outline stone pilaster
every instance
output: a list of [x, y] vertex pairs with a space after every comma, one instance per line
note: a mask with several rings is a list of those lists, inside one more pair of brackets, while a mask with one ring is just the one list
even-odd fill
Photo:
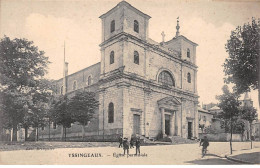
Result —
[[164, 138], [165, 136], [165, 119], [164, 108], [159, 109], [161, 110], [161, 120], [162, 130], [162, 134]]
[[175, 112], [173, 112], [170, 119], [171, 120], [170, 123], [170, 136], [173, 136], [175, 133]]

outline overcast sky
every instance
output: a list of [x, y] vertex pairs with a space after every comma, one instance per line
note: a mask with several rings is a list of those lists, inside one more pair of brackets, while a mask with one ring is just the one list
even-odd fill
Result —
[[[49, 70], [48, 78], [57, 79], [62, 77], [63, 63], [63, 44], [66, 40], [66, 59], [69, 63], [69, 74], [89, 66], [100, 61], [101, 56], [99, 45], [101, 41], [101, 21], [98, 17], [106, 12], [118, 4], [121, 0], [79, 0], [75, 1], [67, 0], [49, 0], [35, 1], [1, 0], [0, 18], [1, 24], [0, 28], [1, 36], [5, 35], [14, 38], [26, 38], [35, 43], [41, 50], [45, 51], [51, 62]], [[224, 1], [220, 0], [210, 1], [184, 1], [162, 0], [126, 0], [133, 6], [151, 16], [149, 24], [149, 37], [158, 42], [162, 41], [161, 32], [164, 31], [166, 35], [165, 39], [169, 40], [175, 36], [176, 30], [176, 18], [180, 16], [180, 33], [199, 45], [197, 49], [198, 80], [198, 91], [200, 104], [203, 103], [217, 102], [214, 96], [222, 93], [221, 89], [224, 84], [223, 80], [224, 76], [222, 64], [228, 55], [225, 50], [225, 44], [231, 33], [237, 26], [251, 21], [252, 17], [260, 18], [260, 3], [255, 1]], [[250, 93], [255, 105], [253, 106], [258, 107], [257, 91]]]

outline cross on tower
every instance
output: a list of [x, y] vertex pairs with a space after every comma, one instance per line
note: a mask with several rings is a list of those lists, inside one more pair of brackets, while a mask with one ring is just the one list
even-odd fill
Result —
[[176, 33], [176, 37], [179, 36], [180, 32], [179, 31], [180, 28], [179, 23], [179, 17], [177, 18], [177, 22], [176, 31], [177, 29]]
[[164, 42], [165, 35], [164, 31], [161, 33], [162, 37], [162, 42]]

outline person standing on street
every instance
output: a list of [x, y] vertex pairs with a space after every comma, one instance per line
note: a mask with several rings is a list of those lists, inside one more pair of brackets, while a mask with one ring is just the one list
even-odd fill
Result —
[[136, 146], [136, 155], [139, 154], [140, 156], [140, 143], [141, 145], [140, 137], [137, 137], [136, 140], [135, 144]]
[[125, 151], [127, 151], [127, 156], [129, 153], [129, 145], [128, 138], [125, 137], [123, 141], [123, 145], [124, 153], [125, 156]]
[[130, 141], [130, 148], [134, 148], [134, 138], [132, 134]]
[[120, 135], [119, 140], [119, 148], [122, 147], [123, 141], [122, 135]]

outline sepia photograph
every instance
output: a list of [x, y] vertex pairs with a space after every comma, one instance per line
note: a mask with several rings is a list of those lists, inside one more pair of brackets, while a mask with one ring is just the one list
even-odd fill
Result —
[[0, 0], [0, 165], [207, 165], [260, 165], [260, 85], [260, 0], [85, 0]]

